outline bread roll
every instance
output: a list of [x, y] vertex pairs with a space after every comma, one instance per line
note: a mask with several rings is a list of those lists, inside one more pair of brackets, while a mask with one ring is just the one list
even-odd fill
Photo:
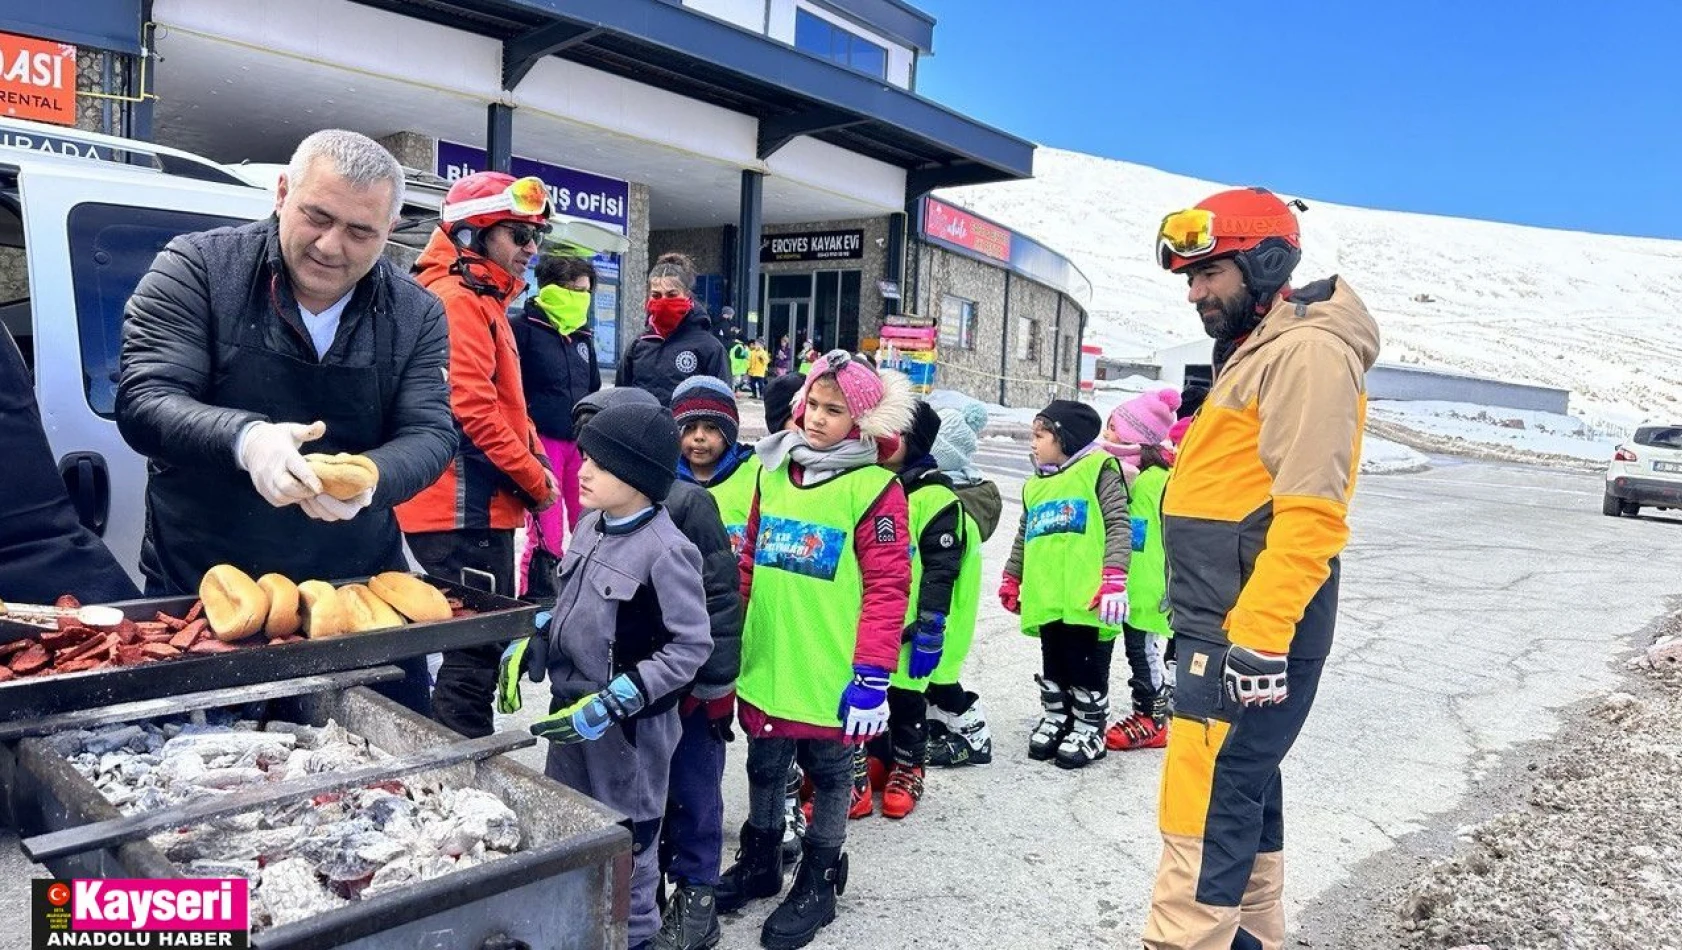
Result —
[[331, 455], [312, 453], [304, 457], [322, 483], [324, 492], [345, 502], [376, 486], [378, 479], [378, 469], [374, 462], [365, 456], [342, 453]]
[[386, 572], [369, 579], [368, 586], [372, 592], [408, 619], [416, 623], [449, 620], [452, 616], [452, 612], [442, 592], [421, 578], [401, 572]]
[[200, 581], [199, 596], [204, 605], [204, 614], [212, 631], [220, 641], [233, 641], [243, 639], [262, 630], [268, 616], [269, 595], [248, 575], [233, 565], [221, 564], [211, 568]]
[[364, 584], [350, 584], [338, 589], [339, 597], [346, 609], [350, 626], [350, 632], [357, 633], [400, 627], [405, 624], [404, 618], [394, 609]]
[[268, 573], [259, 578], [257, 584], [269, 598], [269, 606], [263, 631], [268, 638], [286, 636], [296, 633], [301, 625], [298, 587], [289, 579], [279, 573]]
[[320, 639], [341, 636], [349, 632], [349, 616], [337, 591], [327, 581], [309, 580], [298, 585], [300, 599], [302, 603], [302, 627], [304, 636], [313, 639]]

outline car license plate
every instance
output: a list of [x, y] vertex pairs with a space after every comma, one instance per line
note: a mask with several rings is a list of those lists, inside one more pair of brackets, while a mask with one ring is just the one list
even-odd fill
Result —
[[1652, 464], [1654, 472], [1677, 473], [1682, 473], [1682, 462], [1676, 462], [1656, 461]]

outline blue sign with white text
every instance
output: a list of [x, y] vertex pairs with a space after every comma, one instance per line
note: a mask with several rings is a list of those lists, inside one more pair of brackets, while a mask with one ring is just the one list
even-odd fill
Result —
[[[552, 164], [514, 157], [511, 163], [511, 173], [517, 177], [535, 176], [547, 184], [557, 213], [609, 225], [624, 233], [628, 233], [629, 187], [627, 182]], [[484, 170], [487, 163], [486, 154], [482, 149], [440, 140], [437, 147], [437, 175], [450, 181]]]

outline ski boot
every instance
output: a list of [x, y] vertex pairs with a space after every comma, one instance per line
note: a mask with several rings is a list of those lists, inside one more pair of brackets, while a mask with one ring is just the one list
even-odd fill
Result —
[[1044, 761], [1054, 758], [1059, 747], [1072, 728], [1069, 693], [1061, 686], [1041, 676], [1035, 676], [1036, 681], [1040, 686], [1042, 706], [1042, 716], [1030, 737], [1028, 755], [1031, 760]]
[[1104, 731], [1108, 715], [1108, 693], [1076, 688], [1071, 691], [1073, 699], [1073, 722], [1070, 730], [1056, 749], [1055, 757], [1057, 766], [1067, 769], [1081, 768], [1104, 757], [1106, 753]]
[[953, 767], [989, 764], [992, 757], [992, 743], [989, 729], [975, 693], [967, 693], [968, 708], [960, 713], [949, 713], [931, 704], [929, 708], [929, 765], [939, 767]]

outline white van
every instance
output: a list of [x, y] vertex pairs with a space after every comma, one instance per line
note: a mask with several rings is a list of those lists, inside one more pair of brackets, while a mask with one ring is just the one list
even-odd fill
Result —
[[0, 319], [16, 340], [31, 371], [48, 439], [82, 522], [100, 536], [136, 581], [144, 521], [145, 460], [128, 447], [117, 430], [114, 412], [122, 315], [128, 297], [159, 251], [177, 234], [257, 220], [273, 211], [273, 195], [207, 159], [143, 143], [17, 120], [0, 119]]

